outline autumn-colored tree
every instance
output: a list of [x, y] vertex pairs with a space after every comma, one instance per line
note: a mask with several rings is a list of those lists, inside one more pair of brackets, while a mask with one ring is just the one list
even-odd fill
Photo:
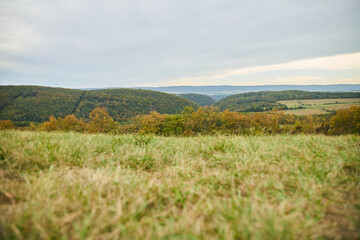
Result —
[[41, 126], [40, 129], [43, 131], [53, 131], [60, 130], [60, 126], [58, 121], [54, 116], [50, 116], [49, 119], [49, 121], [45, 121]]
[[303, 133], [309, 134], [312, 134], [316, 132], [316, 126], [317, 128], [316, 119], [311, 115], [306, 116], [302, 121], [303, 131]]
[[14, 128], [14, 125], [12, 121], [10, 120], [0, 120], [0, 130], [10, 129]]
[[203, 124], [205, 120], [205, 112], [203, 107], [199, 107], [198, 110], [191, 115], [191, 124], [185, 122], [185, 126], [191, 129], [188, 129], [195, 133], [201, 133], [203, 128]]
[[355, 133], [359, 134], [360, 132], [360, 106], [353, 106], [348, 109], [343, 109], [338, 111], [336, 115], [330, 120], [331, 133], [336, 134], [342, 134]]
[[243, 114], [239, 114], [239, 113], [226, 110], [222, 114], [221, 118], [222, 126], [222, 130], [224, 133], [231, 134], [246, 134], [249, 132], [250, 124], [251, 121], [249, 116]]
[[324, 119], [318, 124], [318, 125], [316, 129], [316, 133], [327, 134], [328, 134], [328, 133], [330, 129], [330, 122], [329, 122]]
[[293, 131], [293, 125], [294, 125], [296, 120], [296, 116], [293, 114], [283, 114], [281, 119], [280, 121], [282, 128], [282, 133], [292, 133]]
[[30, 122], [28, 129], [28, 130], [33, 131], [37, 131], [38, 129], [34, 122]]
[[237, 131], [239, 128], [239, 115], [237, 112], [233, 112], [226, 110], [222, 113], [222, 122], [224, 123], [223, 126], [223, 130], [231, 132], [237, 132]]
[[220, 128], [221, 124], [221, 113], [219, 108], [217, 107], [209, 106], [205, 106], [204, 109], [205, 114], [202, 128], [202, 132], [207, 133], [215, 133]]
[[81, 119], [80, 121], [73, 115], [67, 115], [65, 118], [60, 121], [60, 126], [62, 130], [67, 131], [74, 131], [83, 132], [86, 128], [85, 124]]
[[269, 113], [270, 117], [270, 125], [268, 128], [268, 132], [273, 134], [280, 133], [284, 130], [281, 127], [281, 125], [285, 122], [284, 119], [284, 113], [275, 109]]
[[191, 107], [185, 107], [181, 115], [184, 120], [183, 124], [184, 128], [184, 132], [183, 135], [187, 136], [191, 136], [195, 134], [194, 129], [195, 124], [194, 115], [195, 112], [193, 108]]
[[141, 117], [139, 121], [140, 125], [140, 131], [143, 133], [147, 133], [160, 134], [164, 126], [164, 125], [166, 118], [166, 114], [161, 114], [155, 111], [153, 111], [149, 114]]
[[294, 124], [291, 125], [292, 129], [291, 133], [295, 134], [296, 133], [300, 133], [311, 134], [316, 133], [318, 126], [321, 124], [317, 122], [317, 118], [310, 115], [306, 116], [303, 116], [297, 117]]
[[270, 121], [268, 119], [268, 114], [260, 113], [255, 113], [251, 115], [250, 114], [251, 120], [251, 133], [257, 135], [265, 133], [267, 129], [270, 125]]
[[98, 107], [94, 109], [93, 109], [89, 116], [90, 120], [89, 128], [89, 132], [94, 133], [99, 132], [101, 132], [105, 133], [110, 132], [116, 129], [116, 124], [106, 111], [106, 110], [107, 109]]
[[300, 133], [304, 130], [303, 129], [302, 123], [300, 119], [297, 119], [293, 125], [292, 123], [292, 129], [291, 133], [293, 134]]

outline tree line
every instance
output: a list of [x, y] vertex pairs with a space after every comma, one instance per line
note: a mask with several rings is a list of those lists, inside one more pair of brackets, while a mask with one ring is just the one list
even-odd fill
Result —
[[[135, 117], [131, 121], [126, 124], [119, 124], [110, 116], [105, 108], [98, 107], [92, 110], [89, 115], [89, 119], [79, 119], [73, 115], [67, 115], [65, 118], [50, 116], [49, 120], [39, 124], [31, 123], [29, 127], [24, 127], [20, 129], [30, 130], [53, 131], [71, 131], [87, 133], [110, 133], [119, 134], [134, 133], [149, 134], [167, 136], [188, 136], [218, 134], [254, 135], [265, 134], [327, 134], [331, 135], [342, 134], [360, 134], [360, 106], [354, 106], [348, 109], [343, 109], [332, 115], [314, 115], [304, 116], [288, 115], [275, 109], [271, 112], [243, 114], [226, 110], [221, 112], [218, 108], [211, 106], [201, 107], [196, 110], [190, 107], [185, 107], [181, 114], [162, 114], [154, 110], [148, 114]], [[2, 120], [0, 123], [0, 129], [11, 129], [15, 127], [11, 120]]]

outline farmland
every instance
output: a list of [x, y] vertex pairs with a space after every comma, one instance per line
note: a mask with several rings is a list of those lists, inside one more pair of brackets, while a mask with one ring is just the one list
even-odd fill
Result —
[[[343, 99], [315, 99], [293, 100], [288, 100], [278, 101], [277, 103], [286, 105], [289, 108], [295, 108], [295, 109], [285, 110], [284, 113], [299, 115], [307, 115], [320, 114], [324, 114], [341, 109], [346, 109], [352, 106], [360, 106], [360, 98], [345, 98]], [[300, 109], [296, 109], [296, 108], [302, 107]]]
[[117, 135], [46, 132], [8, 131], [0, 131], [0, 236], [4, 239], [296, 239], [358, 239], [360, 235], [360, 185], [360, 137], [351, 135], [341, 136], [306, 135], [242, 136], [155, 137], [149, 135]]

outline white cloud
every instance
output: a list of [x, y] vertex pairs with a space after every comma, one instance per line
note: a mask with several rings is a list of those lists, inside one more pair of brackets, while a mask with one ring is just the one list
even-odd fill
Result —
[[[302, 72], [298, 69], [311, 69], [334, 70], [359, 69], [359, 53], [340, 55], [323, 58], [312, 58], [319, 56], [329, 56], [343, 53], [360, 52], [358, 41], [360, 36], [359, 15], [355, 10], [360, 8], [360, 0], [350, 0], [346, 3], [336, 0], [321, 2], [297, 1], [287, 4], [277, 1], [256, 0], [252, 1], [195, 1], [188, 0], [178, 1], [156, 0], [123, 1], [113, 0], [96, 1], [92, 0], [64, 0], [60, 1], [38, 0], [0, 0], [0, 84], [21, 84], [25, 82], [38, 84], [41, 77], [47, 85], [58, 86], [61, 79], [61, 86], [70, 87], [144, 86], [183, 85], [248, 85], [273, 84], [276, 78], [286, 78], [290, 76], [321, 76], [323, 82], [355, 77], [360, 74], [335, 72], [337, 74], [306, 71]], [[290, 75], [286, 70], [294, 70]], [[272, 65], [259, 65], [265, 62]], [[306, 59], [296, 61], [290, 59]], [[263, 72], [270, 74], [256, 74]]]
[[[191, 77], [177, 78], [167, 82], [163, 85], [169, 86], [190, 85], [222, 85], [226, 84], [235, 85], [253, 85], [276, 84], [322, 84], [353, 83], [360, 84], [359, 78], [351, 78], [340, 80], [325, 80], [324, 76], [286, 76], [267, 79], [260, 79], [252, 75], [259, 73], [277, 71], [296, 71], [296, 73], [306, 70], [336, 71], [338, 72], [351, 70], [360, 71], [360, 52], [355, 52], [357, 53], [344, 54], [326, 57], [315, 58], [309, 59], [305, 59], [277, 64], [257, 66], [237, 69], [220, 73]], [[247, 80], [240, 80], [235, 76], [249, 76]]]
[[355, 78], [350, 78], [342, 79], [337, 82], [339, 84], [360, 84], [360, 77], [353, 77]]
[[290, 70], [360, 70], [360, 52], [355, 53], [344, 54], [327, 57], [323, 57], [317, 58], [300, 60], [279, 64], [267, 65], [251, 67], [243, 68], [238, 69], [225, 72], [225, 73], [214, 76], [214, 78], [222, 78], [237, 75], [251, 75], [256, 73], [273, 71]]

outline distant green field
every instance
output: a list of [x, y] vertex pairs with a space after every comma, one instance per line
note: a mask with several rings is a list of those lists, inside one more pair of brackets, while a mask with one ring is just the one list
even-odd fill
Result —
[[345, 98], [343, 99], [317, 99], [295, 100], [288, 100], [278, 101], [278, 103], [286, 105], [289, 108], [293, 108], [302, 107], [305, 109], [296, 109], [286, 110], [283, 112], [289, 114], [302, 115], [325, 114], [331, 111], [335, 110], [344, 109], [348, 108], [352, 106], [360, 106], [360, 98]]
[[0, 131], [0, 239], [358, 239], [360, 235], [360, 136], [342, 136], [301, 135], [253, 136], [159, 137], [136, 135], [90, 135], [86, 134]]

